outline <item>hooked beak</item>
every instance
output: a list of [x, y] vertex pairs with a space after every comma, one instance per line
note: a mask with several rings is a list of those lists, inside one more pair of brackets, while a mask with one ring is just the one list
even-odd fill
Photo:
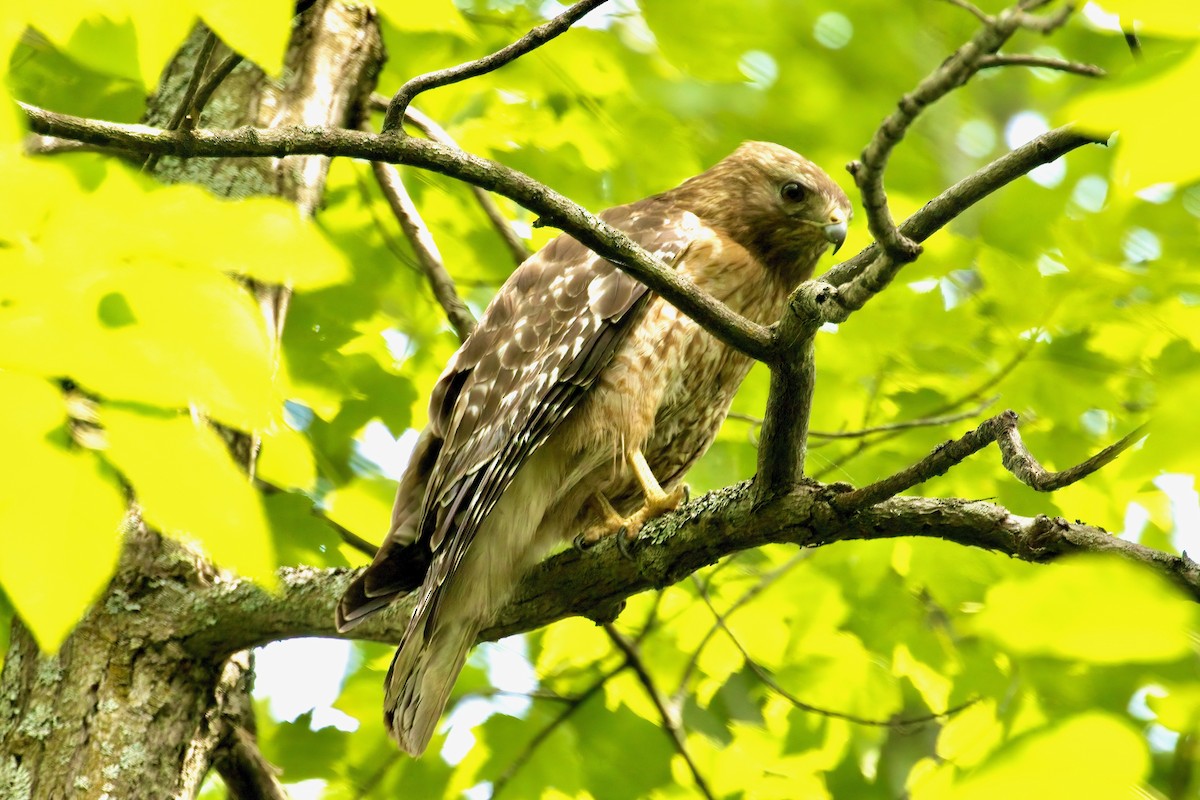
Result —
[[836, 254], [844, 242], [846, 238], [848, 230], [848, 224], [846, 220], [839, 220], [823, 226], [823, 232], [827, 241], [833, 244], [833, 253]]

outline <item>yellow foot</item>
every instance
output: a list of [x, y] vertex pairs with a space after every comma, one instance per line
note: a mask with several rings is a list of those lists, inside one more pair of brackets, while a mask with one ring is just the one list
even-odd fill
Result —
[[599, 510], [602, 517], [602, 521], [576, 536], [573, 542], [575, 548], [581, 551], [589, 549], [601, 540], [617, 533], [625, 526], [625, 519], [621, 517], [608, 500], [603, 494], [598, 493], [592, 497], [593, 505]]
[[618, 547], [628, 556], [627, 544], [636, 538], [645, 524], [652, 519], [664, 513], [675, 510], [681, 503], [686, 502], [687, 488], [681, 484], [669, 493], [664, 492], [660, 489], [646, 496], [645, 504], [630, 516], [622, 518], [602, 495], [596, 495], [598, 505], [605, 519], [574, 538], [574, 546], [580, 550], [587, 550], [603, 539], [618, 534]]

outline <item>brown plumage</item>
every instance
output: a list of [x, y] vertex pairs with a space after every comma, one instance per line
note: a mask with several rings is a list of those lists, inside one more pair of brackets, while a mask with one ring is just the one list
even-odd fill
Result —
[[[416, 756], [425, 750], [470, 646], [527, 570], [554, 544], [574, 538], [583, 547], [623, 528], [632, 538], [646, 520], [679, 504], [682, 476], [711, 444], [751, 363], [633, 279], [564, 234], [521, 265], [495, 296], [473, 333], [451, 359], [430, 396], [430, 424], [422, 434], [397, 493], [391, 528], [372, 564], [350, 585], [337, 610], [338, 629], [346, 630], [402, 593], [418, 590], [419, 600], [387, 677], [384, 719], [401, 748]], [[607, 211], [600, 216], [735, 310], [765, 325], [778, 319], [789, 291], [810, 276], [821, 253], [844, 238], [851, 207], [843, 191], [817, 166], [780, 145], [750, 141], [709, 170], [670, 191]]]

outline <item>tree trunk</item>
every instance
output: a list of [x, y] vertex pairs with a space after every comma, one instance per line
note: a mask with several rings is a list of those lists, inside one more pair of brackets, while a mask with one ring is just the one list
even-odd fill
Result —
[[[43, 654], [19, 621], [14, 622], [9, 649], [0, 678], [0, 797], [9, 800], [69, 798], [193, 798], [214, 762], [238, 796], [280, 796], [267, 764], [253, 758], [253, 724], [246, 695], [252, 679], [250, 656], [217, 646], [192, 647], [177, 633], [195, 626], [177, 624], [188, 612], [191, 592], [222, 578], [209, 564], [180, 545], [131, 522], [121, 562], [114, 579], [56, 655]], [[244, 62], [224, 81], [204, 109], [203, 124], [218, 127], [294, 125], [355, 127], [384, 58], [374, 11], [365, 5], [320, 0], [300, 3], [282, 77], [274, 80]], [[276, 194], [296, 202], [306, 216], [314, 213], [324, 188], [329, 159], [318, 155], [275, 159], [178, 160], [166, 157], [150, 166], [163, 180], [198, 182], [220, 195]], [[179, 106], [209, 32], [199, 25], [164, 72], [158, 92], [148, 103], [147, 122], [163, 124]], [[256, 285], [252, 287], [277, 338], [281, 331], [289, 294], [287, 287]], [[143, 599], [172, 594], [175, 616], [139, 616]], [[241, 462], [253, 468], [253, 440], [244, 436], [230, 438]], [[207, 64], [210, 74], [231, 52], [218, 42]], [[219, 630], [221, 619], [208, 622]]]

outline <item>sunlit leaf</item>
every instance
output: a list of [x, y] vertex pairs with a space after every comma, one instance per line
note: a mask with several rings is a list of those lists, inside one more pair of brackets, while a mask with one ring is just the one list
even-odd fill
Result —
[[1187, 134], [1193, 120], [1180, 119], [1175, 99], [1186, 95], [1200, 79], [1200, 46], [1179, 63], [1165, 70], [1162, 74], [1141, 83], [1088, 95], [1067, 109], [1064, 115], [1090, 130], [1106, 134], [1119, 130], [1115, 176], [1122, 184], [1132, 189], [1139, 189], [1160, 182], [1191, 182], [1200, 176], [1200, 158], [1189, 145], [1190, 139]]
[[1177, 37], [1194, 36], [1200, 33], [1200, 8], [1190, 3], [1180, 3], [1175, 0], [1102, 0], [1100, 5], [1106, 10], [1120, 15], [1125, 25], [1136, 21], [1138, 33]]
[[1125, 798], [1133, 795], [1147, 771], [1149, 759], [1145, 742], [1128, 726], [1105, 714], [1090, 713], [1073, 717], [1059, 724], [1020, 739], [991, 762], [956, 785], [951, 796], [963, 800], [975, 800], [1019, 796], [1036, 784], [1038, 793], [1044, 796], [1076, 796], [1092, 798]]
[[450, 0], [438, 0], [422, 3], [411, 3], [400, 0], [386, 0], [376, 4], [379, 12], [393, 25], [402, 30], [411, 31], [429, 31], [458, 34], [462, 35], [468, 33], [469, 29], [460, 11]]
[[127, 508], [114, 475], [92, 453], [65, 447], [65, 410], [61, 394], [46, 381], [0, 370], [0, 440], [6, 444], [0, 462], [0, 537], [4, 554], [0, 561], [0, 585], [43, 650], [55, 651], [111, 577], [120, 549], [120, 524]]
[[231, 0], [195, 0], [196, 11], [221, 39], [234, 50], [242, 54], [272, 76], [279, 76], [283, 68], [283, 59], [291, 27], [290, 21], [295, 11], [294, 5], [286, 0], [268, 0], [249, 7]]
[[261, 447], [256, 466], [256, 475], [268, 483], [280, 488], [305, 490], [312, 489], [316, 479], [316, 468], [311, 448], [305, 436], [286, 424], [281, 423], [261, 435]]
[[324, 499], [325, 514], [331, 519], [370, 542], [379, 542], [387, 532], [395, 490], [395, 482], [379, 479], [358, 479], [329, 493]]
[[996, 703], [989, 699], [975, 703], [947, 720], [937, 742], [937, 752], [939, 756], [963, 768], [973, 767], [984, 761], [1004, 739], [1004, 729], [996, 714]]
[[1157, 714], [1157, 722], [1165, 727], [1185, 735], [1193, 735], [1200, 727], [1200, 683], [1170, 684], [1164, 687], [1165, 694], [1161, 695], [1153, 691], [1147, 696], [1147, 705]]
[[985, 607], [976, 621], [977, 630], [1018, 653], [1081, 660], [1098, 664], [1163, 662], [1181, 657], [1190, 650], [1189, 631], [1196, 626], [1195, 606], [1164, 580], [1146, 569], [1114, 557], [1091, 556], [1078, 558], [996, 585], [988, 592]]
[[185, 416], [106, 407], [101, 416], [110, 443], [105, 456], [129, 479], [146, 521], [162, 531], [198, 541], [219, 566], [231, 568], [243, 575], [269, 584], [273, 583], [276, 560], [266, 517], [259, 497], [244, 473], [235, 465], [220, 436], [207, 424]]

